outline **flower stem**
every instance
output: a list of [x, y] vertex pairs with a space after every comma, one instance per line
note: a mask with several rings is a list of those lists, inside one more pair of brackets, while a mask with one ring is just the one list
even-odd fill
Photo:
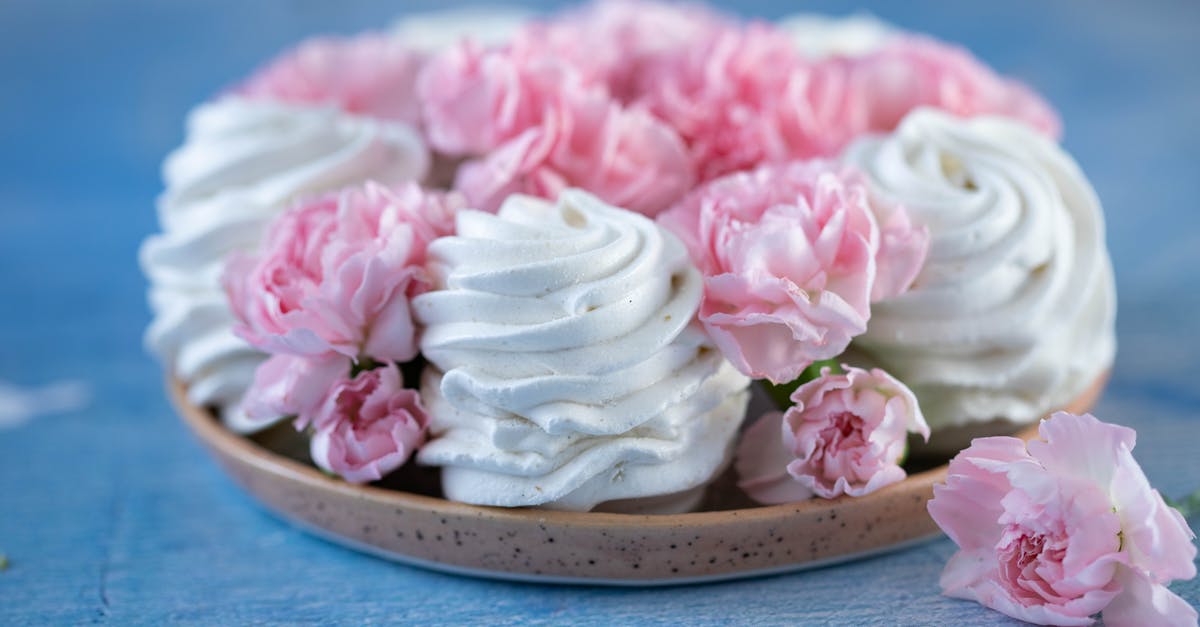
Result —
[[780, 410], [785, 410], [792, 405], [790, 396], [800, 386], [821, 376], [821, 370], [826, 367], [830, 368], [833, 374], [844, 374], [837, 359], [830, 359], [814, 362], [804, 370], [798, 378], [790, 382], [781, 384], [773, 384], [766, 380], [762, 381], [767, 392]]
[[352, 362], [351, 373], [351, 378], [355, 377], [362, 372], [375, 369], [383, 364], [374, 360], [373, 358], [363, 355], [365, 356], [360, 356], [358, 360]]

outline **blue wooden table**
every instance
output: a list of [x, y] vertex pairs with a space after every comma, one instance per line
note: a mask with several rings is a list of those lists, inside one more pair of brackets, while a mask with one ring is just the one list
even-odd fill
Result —
[[[163, 396], [159, 367], [141, 350], [140, 335], [148, 319], [135, 253], [139, 240], [156, 229], [153, 206], [161, 157], [180, 141], [185, 111], [290, 42], [319, 31], [351, 32], [390, 21], [399, 3], [133, 1], [44, 3], [5, 0], [0, 11], [0, 380], [28, 387], [61, 380], [81, 380], [92, 389], [86, 408], [0, 429], [0, 550], [10, 562], [0, 574], [0, 624], [161, 623], [522, 623], [1003, 624], [1004, 616], [938, 595], [937, 576], [953, 548], [946, 539], [871, 560], [806, 573], [725, 584], [649, 590], [550, 587], [464, 579], [391, 564], [319, 541], [269, 516], [222, 475], [177, 421]], [[1155, 485], [1170, 495], [1200, 487], [1200, 68], [1200, 2], [1038, 2], [1031, 0], [998, 3], [869, 3], [866, 7], [892, 22], [966, 44], [988, 62], [1033, 84], [1064, 113], [1067, 145], [1090, 176], [1105, 204], [1120, 293], [1119, 356], [1113, 380], [1096, 414], [1138, 428], [1137, 454]], [[726, 2], [745, 14], [778, 17], [799, 3], [764, 0]], [[812, 2], [806, 8], [844, 14], [856, 7], [844, 2]], [[1193, 605], [1200, 605], [1200, 581], [1174, 587]], [[404, 10], [429, 9], [441, 2], [404, 2]]]

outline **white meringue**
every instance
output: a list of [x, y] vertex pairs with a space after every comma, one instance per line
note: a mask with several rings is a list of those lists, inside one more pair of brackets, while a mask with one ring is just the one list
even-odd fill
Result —
[[518, 6], [488, 4], [406, 14], [396, 21], [391, 28], [391, 34], [408, 47], [428, 52], [437, 52], [458, 44], [467, 39], [486, 47], [502, 45], [510, 41], [520, 28], [536, 16], [534, 12]]
[[799, 52], [805, 57], [815, 60], [835, 56], [862, 56], [876, 51], [897, 37], [899, 31], [893, 26], [868, 13], [860, 13], [842, 17], [832, 17], [818, 14], [798, 13], [781, 18], [777, 23], [779, 28], [791, 38]]
[[425, 326], [421, 349], [433, 366], [425, 374], [421, 391], [431, 417], [432, 440], [419, 452], [419, 462], [443, 467], [443, 490], [449, 499], [493, 506], [535, 506], [584, 511], [608, 501], [678, 494], [702, 486], [724, 468], [748, 399], [748, 381], [725, 360], [693, 322], [702, 292], [701, 278], [680, 242], [642, 215], [608, 206], [580, 190], [567, 190], [556, 203], [524, 196], [510, 196], [497, 215], [469, 210], [458, 214], [458, 236], [438, 239], [428, 249], [438, 289], [414, 298], [414, 315]]
[[140, 262], [150, 282], [149, 301], [155, 316], [144, 337], [147, 345], [188, 388], [188, 399], [195, 404], [219, 408], [228, 424], [235, 429], [249, 431], [264, 426], [244, 420], [235, 409], [263, 356], [231, 332], [234, 321], [219, 282], [225, 259], [234, 251], [254, 250], [259, 245], [265, 226], [295, 198], [373, 180], [386, 184], [422, 178], [429, 166], [429, 156], [418, 134], [407, 125], [356, 117], [334, 109], [293, 106], [230, 96], [199, 106], [189, 117], [185, 144], [169, 156], [164, 165], [165, 193], [159, 198], [158, 213], [163, 232], [147, 238], [140, 252]]
[[1112, 364], [1115, 351], [1115, 286], [1105, 242], [1101, 204], [1076, 163], [1053, 142], [1019, 122], [997, 117], [961, 119], [941, 111], [922, 109], [909, 114], [892, 135], [862, 139], [848, 147], [843, 159], [863, 171], [873, 194], [883, 207], [903, 204], [915, 223], [928, 226], [932, 238], [928, 260], [910, 292], [875, 305], [866, 332], [853, 345], [914, 390], [933, 430], [1003, 419], [1014, 423], [1031, 423], [1080, 394]]

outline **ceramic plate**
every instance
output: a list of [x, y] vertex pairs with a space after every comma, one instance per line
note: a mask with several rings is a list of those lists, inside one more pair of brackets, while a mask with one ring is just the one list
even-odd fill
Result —
[[[381, 484], [358, 487], [329, 477], [302, 461], [306, 449], [287, 425], [251, 439], [226, 430], [210, 412], [187, 403], [182, 385], [170, 383], [170, 393], [180, 415], [231, 476], [269, 510], [310, 531], [338, 543], [401, 562], [457, 573], [517, 580], [620, 585], [676, 584], [745, 577], [797, 570], [849, 560], [906, 546], [936, 536], [939, 532], [925, 510], [934, 484], [945, 476], [945, 465], [912, 472], [904, 481], [861, 498], [817, 499], [793, 504], [755, 507], [740, 493], [727, 475], [710, 487], [702, 512], [673, 515], [638, 515], [607, 513], [579, 513], [472, 506], [390, 487], [398, 485], [436, 495], [436, 472], [409, 465]], [[1106, 382], [1103, 377], [1065, 408], [1078, 414], [1090, 408]], [[1034, 436], [1034, 427], [1021, 432], [1024, 437]]]

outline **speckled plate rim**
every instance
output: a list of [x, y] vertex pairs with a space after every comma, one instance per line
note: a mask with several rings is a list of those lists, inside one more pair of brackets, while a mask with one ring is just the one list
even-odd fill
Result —
[[[386, 488], [348, 484], [268, 449], [223, 427], [209, 412], [188, 402], [183, 384], [168, 379], [168, 393], [181, 418], [236, 482], [271, 512], [306, 531], [338, 544], [397, 562], [454, 574], [524, 582], [602, 585], [682, 585], [770, 575], [821, 567], [889, 552], [926, 542], [940, 534], [924, 509], [934, 485], [945, 477], [945, 465], [913, 474], [899, 483], [862, 498], [817, 499], [791, 504], [669, 515], [642, 515], [481, 507]], [[1087, 411], [1100, 396], [1108, 377], [1104, 374], [1064, 409], [1077, 413]], [[1037, 435], [1035, 425], [1022, 431], [1023, 438]]]
[[667, 587], [717, 583], [792, 573], [816, 569], [883, 555], [922, 545], [939, 538], [943, 535], [940, 531], [890, 545], [856, 553], [847, 553], [827, 558], [763, 568], [716, 574], [654, 579], [632, 579], [598, 578], [525, 574], [459, 566], [392, 553], [370, 544], [335, 534], [302, 520], [274, 512], [276, 516], [309, 534], [331, 543], [395, 563], [451, 575], [529, 584], [542, 584], [572, 586], [639, 587]]

